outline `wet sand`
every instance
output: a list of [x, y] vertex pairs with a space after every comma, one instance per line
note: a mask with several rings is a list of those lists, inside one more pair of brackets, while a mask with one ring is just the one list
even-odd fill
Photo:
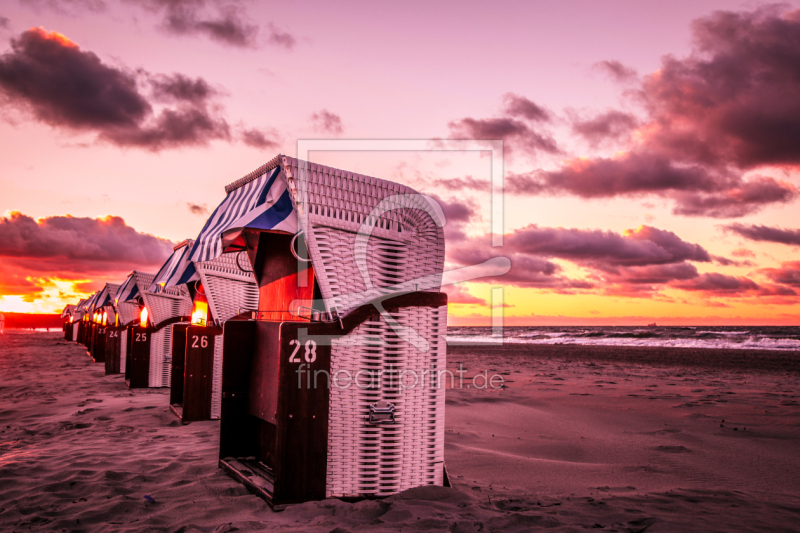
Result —
[[[0, 339], [0, 531], [325, 531], [528, 531], [539, 528], [561, 531], [800, 531], [800, 376], [797, 352], [774, 352], [562, 346], [450, 347], [449, 368], [465, 367], [463, 388], [451, 388], [447, 394], [446, 462], [455, 487], [414, 489], [385, 500], [348, 503], [335, 500], [305, 503], [277, 513], [217, 469], [218, 422], [203, 422], [183, 426], [168, 412], [167, 389], [128, 391], [121, 376], [104, 376], [102, 365], [92, 363], [82, 346], [62, 341], [57, 334], [7, 331]], [[470, 378], [483, 370], [504, 377], [504, 388], [476, 390]]]

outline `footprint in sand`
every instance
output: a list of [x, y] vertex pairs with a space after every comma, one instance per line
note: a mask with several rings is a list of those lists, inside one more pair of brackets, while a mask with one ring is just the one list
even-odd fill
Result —
[[667, 446], [661, 445], [663, 446], [657, 446], [655, 449], [662, 452], [669, 453], [689, 453], [690, 451], [689, 449], [683, 446]]

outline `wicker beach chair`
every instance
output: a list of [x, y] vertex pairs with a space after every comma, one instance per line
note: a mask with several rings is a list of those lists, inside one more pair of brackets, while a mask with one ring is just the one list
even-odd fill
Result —
[[105, 363], [106, 357], [106, 348], [108, 336], [108, 324], [109, 314], [112, 315], [112, 325], [114, 312], [113, 307], [113, 302], [119, 285], [107, 283], [98, 293], [93, 303], [94, 310], [93, 317], [94, 322], [92, 343], [90, 349], [90, 354], [94, 361]]
[[64, 339], [68, 341], [73, 341], [73, 332], [74, 331], [73, 324], [74, 319], [73, 314], [74, 314], [75, 304], [69, 304], [62, 310], [61, 317], [64, 320], [63, 325]]
[[[442, 381], [424, 379], [444, 372], [446, 359], [446, 295], [440, 291], [444, 259], [443, 218], [429, 200], [404, 185], [280, 156], [225, 188], [228, 196], [212, 215], [193, 247], [191, 260], [206, 261], [227, 251], [246, 251], [259, 285], [259, 308], [226, 322], [220, 462], [226, 471], [274, 506], [327, 497], [384, 497], [418, 485], [442, 485], [445, 481], [443, 458], [444, 392]], [[311, 374], [367, 376], [369, 386], [310, 387]], [[416, 387], [401, 386], [397, 375], [416, 375]], [[296, 249], [306, 242], [307, 257]]]
[[[226, 254], [204, 262], [193, 262], [188, 260], [189, 253], [194, 245], [194, 240], [185, 240], [174, 247], [173, 255], [155, 277], [149, 289], [156, 294], [171, 288], [182, 286], [189, 288], [194, 302], [191, 323], [174, 327], [170, 400], [171, 410], [185, 423], [198, 420], [219, 419], [221, 414], [222, 385], [223, 333], [222, 327], [227, 320], [239, 314], [242, 309], [256, 308], [258, 304], [258, 288], [251, 271], [243, 270], [240, 258], [233, 254]], [[250, 267], [246, 255], [243, 259], [245, 266]]]
[[[187, 320], [192, 307], [188, 291], [185, 287], [171, 288], [159, 293], [154, 293], [148, 290], [155, 275], [134, 271], [129, 275], [130, 283], [126, 282], [125, 293], [118, 303], [122, 321], [130, 318], [134, 315], [127, 332], [127, 351], [124, 372], [130, 388], [153, 387], [168, 387], [170, 382], [173, 324]], [[141, 322], [141, 309], [146, 310], [145, 326]], [[130, 306], [121, 305], [127, 303], [135, 303], [135, 311]]]

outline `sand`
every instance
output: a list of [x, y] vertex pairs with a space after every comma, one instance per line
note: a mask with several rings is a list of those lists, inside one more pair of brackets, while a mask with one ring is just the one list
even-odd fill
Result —
[[182, 425], [168, 412], [167, 389], [128, 391], [121, 376], [104, 376], [102, 364], [92, 363], [82, 346], [62, 341], [57, 334], [8, 331], [0, 339], [0, 531], [322, 531], [527, 531], [547, 528], [554, 531], [800, 531], [800, 404], [797, 353], [729, 354], [747, 362], [731, 368], [725, 355], [699, 350], [690, 352], [569, 347], [453, 347], [448, 358], [453, 369], [461, 362], [468, 378], [485, 369], [506, 379], [506, 386], [497, 390], [452, 389], [447, 392], [446, 459], [454, 488], [416, 488], [384, 500], [353, 503], [330, 500], [301, 504], [277, 513], [217, 469], [218, 421]]

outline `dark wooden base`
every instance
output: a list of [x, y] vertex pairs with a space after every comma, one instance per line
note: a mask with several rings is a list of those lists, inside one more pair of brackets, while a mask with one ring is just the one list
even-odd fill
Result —
[[273, 505], [274, 476], [273, 471], [264, 464], [248, 458], [238, 458], [228, 457], [220, 459], [219, 464], [223, 471], [237, 481], [243, 484], [249, 491], [258, 496], [267, 502], [273, 510], [279, 511], [286, 508], [288, 504], [278, 505]]
[[170, 410], [184, 425], [189, 423], [183, 420], [183, 409], [182, 405], [178, 404], [171, 404], [170, 406]]
[[[274, 511], [281, 511], [293, 503], [273, 504], [274, 480], [274, 472], [264, 464], [251, 458], [241, 458], [227, 457], [219, 459], [219, 467], [228, 475], [245, 486], [249, 491], [267, 502]], [[445, 465], [443, 465], [443, 487], [451, 488], [449, 476]], [[346, 501], [357, 501], [365, 499], [383, 499], [379, 497], [365, 497], [363, 498], [342, 498]]]

